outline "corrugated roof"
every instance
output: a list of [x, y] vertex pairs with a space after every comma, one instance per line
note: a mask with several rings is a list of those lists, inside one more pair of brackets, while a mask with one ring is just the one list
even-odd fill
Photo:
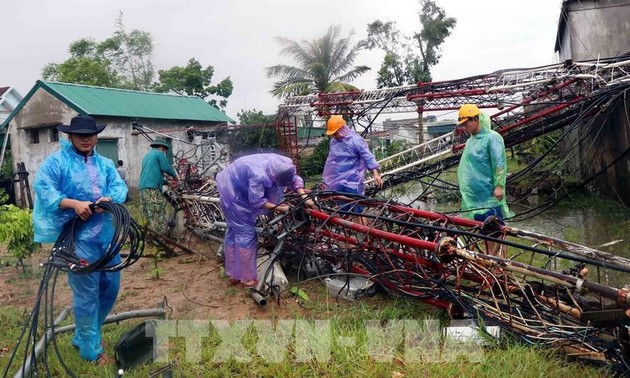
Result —
[[87, 115], [158, 119], [203, 121], [224, 122], [235, 122], [222, 112], [207, 103], [199, 97], [136, 91], [74, 84], [42, 81], [37, 81], [41, 86], [59, 99], [78, 111]]

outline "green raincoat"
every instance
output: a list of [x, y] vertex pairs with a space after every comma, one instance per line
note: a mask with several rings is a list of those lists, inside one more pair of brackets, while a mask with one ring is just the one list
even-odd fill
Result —
[[503, 219], [513, 216], [506, 203], [506, 194], [500, 202], [493, 194], [495, 186], [502, 186], [505, 190], [507, 167], [504, 142], [502, 136], [490, 128], [490, 117], [484, 113], [480, 113], [479, 119], [480, 125], [480, 132], [467, 140], [457, 171], [459, 186], [462, 197], [461, 210], [464, 217], [474, 219], [474, 214], [482, 214], [493, 208], [500, 208]]

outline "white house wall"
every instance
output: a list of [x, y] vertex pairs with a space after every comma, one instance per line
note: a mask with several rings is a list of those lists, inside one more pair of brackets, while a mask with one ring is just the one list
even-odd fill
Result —
[[[144, 134], [132, 130], [131, 120], [112, 118], [96, 117], [98, 122], [108, 124], [107, 128], [99, 135], [99, 139], [118, 139], [118, 158], [123, 161], [127, 171], [127, 182], [133, 195], [138, 189], [142, 159], [151, 149], [149, 140]], [[194, 139], [189, 141], [186, 131], [189, 128], [202, 128], [206, 130], [211, 130], [211, 125], [188, 121], [148, 120], [135, 120], [147, 130], [147, 136], [152, 139], [159, 138], [172, 139], [173, 162], [183, 156], [195, 164], [202, 155], [197, 151]], [[211, 169], [207, 172], [211, 175], [215, 171]]]
[[[36, 170], [47, 156], [60, 148], [58, 142], [49, 142], [49, 135], [53, 125], [62, 122], [68, 122], [77, 112], [59, 101], [40, 87], [11, 121], [9, 125], [11, 140], [11, 151], [14, 171], [18, 162], [24, 162], [26, 170], [30, 173], [29, 180], [32, 185]], [[30, 144], [30, 131], [39, 132], [40, 144]], [[16, 202], [20, 203], [20, 196], [19, 189], [16, 184]]]
[[[39, 166], [48, 155], [59, 150], [59, 142], [50, 140], [51, 131], [60, 123], [68, 124], [73, 117], [78, 115], [76, 111], [40, 87], [10, 122], [9, 128], [11, 135], [12, 153], [14, 169], [17, 162], [24, 162], [27, 170], [30, 174], [29, 180], [32, 184]], [[185, 154], [193, 163], [197, 161], [194, 142], [188, 140], [186, 129], [192, 127], [205, 130], [211, 130], [214, 124], [190, 121], [148, 120], [137, 119], [131, 120], [118, 117], [104, 117], [94, 116], [98, 123], [109, 125], [99, 135], [99, 139], [117, 140], [118, 156], [123, 161], [127, 171], [127, 183], [132, 194], [137, 193], [142, 159], [147, 152], [151, 149], [149, 140], [140, 133], [132, 130], [131, 121], [137, 122], [147, 128], [158, 132], [149, 131], [148, 135], [152, 140], [157, 137], [172, 138], [173, 153]], [[39, 143], [35, 144], [31, 143], [30, 132], [38, 129], [39, 135]], [[16, 188], [16, 201], [20, 204], [20, 197], [19, 188]], [[66, 134], [59, 132], [59, 138], [67, 138]], [[216, 171], [211, 169], [207, 173], [211, 175]]]

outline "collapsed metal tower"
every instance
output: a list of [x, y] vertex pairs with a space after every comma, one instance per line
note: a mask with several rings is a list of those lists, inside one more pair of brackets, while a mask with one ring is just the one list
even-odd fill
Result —
[[[629, 259], [536, 233], [500, 225], [492, 221], [484, 223], [408, 207], [388, 201], [321, 191], [310, 196], [318, 205], [317, 209], [303, 208], [299, 198], [293, 198], [293, 212], [270, 221], [265, 243], [273, 250], [270, 254], [272, 261], [281, 261], [285, 267], [322, 277], [333, 275], [347, 279], [338, 294], [349, 288], [351, 278], [355, 275], [366, 277], [384, 291], [405, 298], [416, 299], [445, 310], [453, 318], [470, 317], [481, 325], [496, 325], [519, 340], [560, 349], [572, 357], [600, 364], [610, 364], [616, 371], [626, 374], [630, 369], [630, 289], [624, 286], [630, 272]], [[357, 222], [353, 213], [340, 211], [339, 202], [364, 206], [363, 221]], [[266, 290], [273, 292], [274, 282], [267, 282]]]
[[[309, 196], [318, 204], [316, 209], [303, 208], [303, 199], [288, 197], [294, 209], [288, 214], [260, 224], [269, 260], [257, 291], [252, 294], [262, 305], [265, 296], [280, 293], [270, 274], [279, 261], [287, 269], [318, 276], [335, 275], [341, 278], [359, 274], [382, 289], [395, 295], [417, 299], [446, 310], [453, 317], [467, 316], [481, 323], [497, 325], [522, 341], [560, 348], [573, 357], [610, 365], [622, 373], [630, 370], [630, 289], [624, 286], [630, 272], [630, 260], [600, 251], [542, 235], [490, 222], [483, 223], [447, 215], [419, 210], [391, 200], [314, 191]], [[279, 110], [277, 128], [280, 146], [296, 160], [298, 155], [297, 126], [302, 120], [336, 114], [350, 115], [356, 125], [365, 124], [367, 133], [377, 114], [412, 111], [421, 114], [427, 111], [458, 109], [463, 103], [473, 103], [482, 108], [495, 108], [499, 111], [492, 115], [494, 128], [502, 134], [508, 148], [560, 129], [564, 135], [584, 129], [589, 120], [598, 120], [623, 100], [630, 85], [630, 56], [615, 59], [586, 62], [572, 62], [528, 69], [507, 70], [465, 79], [370, 91], [324, 94], [287, 98]], [[381, 161], [386, 186], [391, 187], [402, 183], [425, 180], [457, 164], [464, 141], [461, 135], [453, 133], [426, 142]], [[218, 202], [218, 194], [212, 180], [203, 177], [180, 160], [179, 173], [190, 180], [174, 198], [174, 202], [184, 213], [187, 227], [210, 239], [220, 239], [225, 222]], [[366, 209], [361, 216], [343, 211], [343, 203], [359, 204]], [[534, 171], [529, 167], [511, 178], [517, 180]], [[537, 159], [537, 164], [545, 166], [545, 155]], [[371, 188], [370, 195], [378, 194], [378, 189]]]
[[[603, 99], [625, 92], [630, 84], [630, 56], [623, 56], [604, 60], [579, 62], [568, 61], [564, 63], [532, 68], [504, 70], [462, 79], [374, 90], [336, 93], [322, 93], [313, 95], [289, 97], [279, 106], [277, 126], [281, 148], [296, 161], [300, 160], [297, 142], [297, 126], [302, 119], [312, 119], [338, 113], [352, 118], [356, 128], [364, 124], [364, 134], [368, 133], [376, 116], [381, 114], [417, 112], [420, 125], [423, 113], [431, 111], [455, 110], [465, 103], [472, 103], [481, 108], [491, 108], [499, 110], [491, 116], [494, 129], [503, 135], [507, 148], [571, 125], [578, 126], [577, 122], [606, 111]], [[425, 142], [383, 160], [380, 164], [386, 188], [421, 178], [457, 164], [465, 139], [455, 132]], [[368, 193], [375, 194], [378, 190], [373, 189]]]

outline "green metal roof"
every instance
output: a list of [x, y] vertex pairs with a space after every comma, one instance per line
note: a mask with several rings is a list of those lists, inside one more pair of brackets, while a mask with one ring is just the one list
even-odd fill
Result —
[[316, 138], [320, 137], [325, 136], [326, 130], [325, 128], [317, 127], [298, 127], [297, 130], [298, 139], [311, 138]]
[[222, 112], [207, 103], [199, 97], [136, 91], [65, 83], [42, 81], [38, 80], [36, 84], [4, 123], [3, 127], [11, 120], [37, 90], [41, 87], [82, 115], [101, 116], [177, 120], [221, 122], [235, 122]]

